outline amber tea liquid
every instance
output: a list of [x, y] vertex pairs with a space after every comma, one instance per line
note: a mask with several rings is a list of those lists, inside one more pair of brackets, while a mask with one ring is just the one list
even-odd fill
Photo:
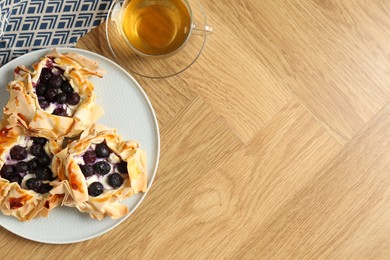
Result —
[[128, 41], [135, 49], [144, 54], [151, 55], [163, 55], [171, 53], [180, 48], [186, 42], [191, 30], [191, 15], [188, 7], [183, 0], [129, 0], [125, 8], [122, 19], [122, 29], [124, 34]]

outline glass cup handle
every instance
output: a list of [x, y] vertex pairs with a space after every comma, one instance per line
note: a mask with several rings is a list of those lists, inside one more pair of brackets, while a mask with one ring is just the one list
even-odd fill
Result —
[[122, 10], [121, 9], [122, 7], [121, 3], [118, 1], [114, 1], [111, 8], [112, 8], [112, 20], [113, 20], [115, 24], [120, 25], [120, 23], [122, 12], [121, 14]]
[[205, 25], [204, 28], [197, 28], [195, 24], [193, 24], [192, 27], [192, 33], [195, 34], [204, 34], [202, 33], [208, 34], [212, 34], [214, 32], [213, 27], [209, 26], [210, 25]]

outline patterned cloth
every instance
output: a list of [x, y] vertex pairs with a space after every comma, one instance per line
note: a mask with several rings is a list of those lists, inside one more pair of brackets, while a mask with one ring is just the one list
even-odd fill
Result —
[[66, 47], [71, 47], [75, 45], [79, 38], [104, 21], [110, 7], [112, 0], [0, 0], [0, 66], [14, 58], [34, 50], [59, 46]]

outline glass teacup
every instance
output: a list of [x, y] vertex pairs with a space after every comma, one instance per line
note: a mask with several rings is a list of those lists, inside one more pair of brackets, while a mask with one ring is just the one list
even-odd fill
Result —
[[188, 69], [200, 56], [204, 48], [207, 37], [213, 30], [207, 23], [207, 19], [203, 7], [198, 0], [114, 0], [106, 21], [106, 37], [110, 51], [117, 63], [118, 63], [132, 73], [145, 77], [152, 78], [163, 78], [176, 75]]
[[[193, 21], [193, 17], [191, 8], [187, 0], [125, 0], [121, 8], [119, 18], [119, 29], [125, 41], [133, 51], [140, 55], [147, 56], [158, 56], [173, 55], [183, 48], [188, 41], [193, 31], [198, 30]], [[203, 29], [208, 32], [212, 32], [212, 28], [208, 26]]]

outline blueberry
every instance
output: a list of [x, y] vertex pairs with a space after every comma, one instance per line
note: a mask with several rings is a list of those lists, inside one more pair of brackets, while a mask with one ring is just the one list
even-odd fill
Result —
[[85, 177], [87, 178], [93, 175], [94, 173], [93, 167], [90, 165], [79, 165], [82, 172]]
[[88, 188], [88, 194], [93, 197], [96, 197], [103, 193], [104, 189], [103, 185], [99, 182], [94, 182], [90, 184]]
[[15, 160], [25, 160], [23, 159], [27, 158], [27, 151], [24, 147], [17, 145], [12, 148], [10, 154], [11, 154], [11, 158]]
[[50, 157], [45, 153], [42, 153], [41, 155], [37, 157], [39, 164], [43, 166], [47, 166], [50, 165], [51, 161]]
[[63, 80], [61, 76], [57, 76], [53, 75], [50, 79], [48, 83], [51, 88], [60, 88], [62, 86], [63, 82]]
[[45, 83], [47, 83], [49, 81], [53, 74], [52, 74], [51, 70], [47, 68], [43, 68], [41, 72], [40, 78], [40, 82]]
[[40, 185], [41, 185], [41, 181], [36, 178], [31, 178], [27, 180], [26, 183], [27, 188], [31, 190], [37, 191]]
[[41, 168], [37, 168], [35, 172], [36, 178], [40, 180], [51, 180], [52, 178], [53, 173], [52, 172], [48, 167], [39, 167]]
[[58, 90], [54, 88], [51, 88], [47, 89], [47, 90], [45, 94], [45, 97], [47, 101], [52, 102], [55, 100], [57, 93], [58, 95]]
[[85, 162], [85, 163], [89, 164], [93, 164], [96, 160], [96, 155], [95, 151], [87, 151], [83, 156], [83, 158]]
[[94, 172], [100, 175], [105, 175], [109, 173], [111, 169], [111, 165], [107, 162], [105, 161], [101, 161], [94, 164], [93, 169], [94, 167]]
[[34, 144], [38, 144], [42, 146], [44, 146], [46, 144], [47, 140], [46, 138], [40, 137], [32, 137], [33, 142]]
[[29, 171], [33, 171], [38, 168], [39, 164], [38, 160], [35, 158], [27, 162]]
[[52, 189], [52, 186], [51, 185], [47, 183], [48, 184], [42, 184], [38, 187], [37, 192], [42, 194], [47, 193]]
[[127, 162], [123, 161], [121, 161], [121, 162], [117, 164], [117, 168], [119, 172], [124, 174], [128, 173], [127, 166]]
[[21, 176], [17, 174], [13, 174], [9, 180], [11, 183], [13, 182], [17, 182], [20, 186], [22, 180]]
[[78, 93], [74, 92], [70, 94], [67, 97], [67, 103], [70, 105], [75, 105], [79, 104], [80, 100], [80, 95]]
[[74, 91], [74, 90], [69, 82], [70, 81], [67, 81], [65, 80], [62, 85], [61, 88], [61, 90], [65, 93], [70, 94], [68, 93], [73, 93]]
[[108, 180], [109, 185], [114, 188], [118, 188], [122, 185], [124, 181], [123, 177], [119, 174], [118, 173], [114, 173], [114, 174], [109, 175]]
[[58, 104], [65, 104], [67, 100], [67, 94], [65, 93], [59, 93], [61, 94], [57, 94], [56, 99], [55, 99]]
[[37, 96], [44, 96], [47, 89], [47, 86], [40, 83], [36, 86], [36, 92]]
[[97, 145], [96, 146], [95, 151], [96, 149], [96, 154], [98, 158], [107, 158], [111, 152], [111, 151], [107, 145], [103, 142], [104, 143], [101, 143]]
[[46, 62], [45, 66], [49, 68], [51, 72], [51, 70], [52, 70], [54, 66], [53, 65], [54, 61], [54, 57], [47, 57], [49, 58]]
[[35, 156], [39, 156], [46, 151], [44, 149], [40, 144], [33, 144], [30, 148], [30, 154], [34, 155]]
[[39, 97], [38, 100], [38, 102], [41, 108], [44, 109], [48, 108], [50, 104], [49, 103], [44, 97]]
[[15, 174], [15, 167], [12, 165], [3, 165], [2, 170], [1, 168], [0, 174], [2, 178], [7, 179], [9, 180], [12, 176], [14, 172]]
[[23, 162], [18, 162], [15, 166], [15, 168], [16, 172], [21, 173], [27, 172], [29, 170], [28, 163], [26, 162], [21, 161]]
[[55, 109], [52, 114], [54, 115], [61, 116], [68, 116], [66, 109], [62, 108], [63, 107], [59, 107]]

